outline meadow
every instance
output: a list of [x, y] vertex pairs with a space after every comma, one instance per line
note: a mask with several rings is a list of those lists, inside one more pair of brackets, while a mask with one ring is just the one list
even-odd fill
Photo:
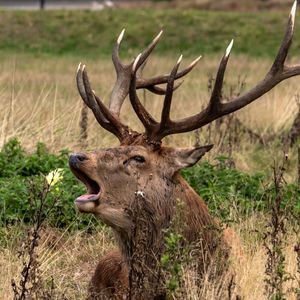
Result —
[[[165, 30], [165, 34], [144, 71], [143, 76], [169, 72], [180, 54], [184, 56], [182, 65], [186, 66], [198, 55], [204, 55], [197, 66], [175, 93], [172, 108], [172, 119], [188, 116], [201, 109], [209, 100], [211, 79], [215, 76], [219, 61], [231, 37], [236, 39], [227, 70], [224, 94], [230, 95], [242, 92], [255, 85], [269, 69], [282, 37], [288, 13], [229, 13], [182, 10], [155, 11], [143, 9], [138, 10], [106, 10], [102, 12], [0, 12], [0, 144], [1, 152], [0, 201], [9, 201], [9, 197], [16, 197], [20, 206], [16, 208], [17, 215], [10, 219], [2, 216], [9, 210], [1, 204], [0, 271], [0, 295], [1, 299], [13, 299], [12, 278], [19, 282], [23, 266], [19, 251], [26, 238], [26, 233], [33, 224], [24, 217], [23, 200], [27, 203], [31, 195], [25, 191], [19, 198], [27, 179], [33, 178], [43, 189], [43, 176], [54, 168], [64, 168], [64, 179], [51, 199], [61, 198], [58, 209], [47, 216], [37, 249], [39, 275], [43, 288], [52, 290], [52, 295], [45, 299], [85, 299], [89, 279], [100, 256], [114, 246], [111, 230], [90, 216], [83, 217], [76, 213], [72, 200], [84, 187], [72, 177], [67, 166], [67, 152], [83, 151], [118, 145], [117, 140], [98, 125], [91, 112], [88, 112], [87, 138], [82, 142], [80, 124], [82, 109], [82, 102], [75, 86], [75, 73], [79, 62], [86, 64], [94, 90], [107, 104], [115, 78], [115, 73], [109, 56], [114, 42], [122, 28], [127, 28], [121, 55], [128, 61], [142, 50], [162, 26]], [[266, 270], [268, 258], [265, 234], [268, 230], [272, 216], [273, 180], [274, 164], [279, 170], [286, 153], [289, 159], [284, 165], [283, 195], [287, 202], [283, 205], [282, 216], [286, 232], [280, 236], [284, 260], [280, 265], [284, 270], [282, 277], [284, 294], [279, 299], [298, 299], [300, 284], [299, 251], [294, 250], [299, 243], [299, 227], [300, 195], [298, 185], [298, 144], [290, 147], [286, 137], [299, 110], [299, 78], [294, 78], [282, 83], [260, 99], [234, 115], [241, 122], [238, 129], [233, 129], [230, 119], [225, 119], [221, 129], [215, 125], [197, 132], [172, 136], [165, 139], [165, 144], [186, 147], [194, 145], [198, 139], [203, 143], [214, 143], [216, 147], [191, 172], [185, 171], [184, 176], [208, 203], [212, 213], [234, 228], [241, 240], [244, 253], [233, 263], [238, 271], [235, 280], [236, 289], [243, 299], [269, 299], [266, 289], [268, 274]], [[220, 299], [218, 288], [212, 288], [208, 283], [200, 291], [197, 287], [194, 272], [182, 266], [182, 290], [187, 299]], [[155, 117], [160, 116], [162, 97], [141, 92], [142, 101]], [[127, 100], [121, 112], [122, 120], [137, 130], [142, 128]], [[290, 61], [295, 62], [299, 61], [300, 35], [300, 20], [298, 17]], [[14, 137], [21, 143], [10, 152], [4, 146]], [[261, 143], [259, 139], [252, 140], [242, 128], [249, 130], [265, 142]], [[242, 193], [238, 184], [249, 187], [249, 192]], [[236, 136], [234, 144], [230, 137], [231, 130], [235, 131]], [[37, 142], [44, 143], [41, 151], [37, 150]], [[296, 221], [290, 217], [289, 204]], [[54, 223], [60, 209], [59, 222]], [[59, 157], [62, 149], [68, 149]], [[10, 192], [15, 187], [15, 194]]]

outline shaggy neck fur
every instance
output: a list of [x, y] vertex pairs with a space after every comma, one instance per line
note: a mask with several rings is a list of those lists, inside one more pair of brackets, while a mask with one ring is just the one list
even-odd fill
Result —
[[[172, 180], [167, 180], [164, 187], [156, 193], [147, 190], [147, 187], [137, 195], [128, 212], [129, 216], [132, 221], [133, 226], [130, 235], [117, 231], [117, 239], [126, 264], [129, 270], [129, 282], [137, 285], [129, 290], [138, 291], [137, 286], [148, 287], [150, 292], [147, 299], [154, 299], [154, 295], [164, 294], [164, 280], [161, 276], [160, 265], [160, 259], [164, 252], [165, 238], [169, 230], [179, 231], [184, 237], [183, 244], [196, 245], [201, 242], [200, 250], [207, 263], [215, 251], [219, 242], [218, 236], [212, 229], [217, 227], [217, 222], [210, 216], [207, 208], [203, 201], [179, 174], [175, 174]], [[180, 220], [179, 228], [173, 228], [173, 220], [178, 219]]]

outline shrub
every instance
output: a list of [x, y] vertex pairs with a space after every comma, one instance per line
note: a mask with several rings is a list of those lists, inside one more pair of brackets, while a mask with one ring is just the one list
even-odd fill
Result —
[[50, 225], [58, 227], [66, 227], [66, 226], [78, 228], [91, 223], [91, 218], [81, 214], [77, 214], [73, 203], [75, 198], [84, 192], [84, 186], [80, 184], [71, 172], [68, 166], [68, 150], [63, 150], [57, 155], [48, 153], [45, 145], [41, 143], [37, 144], [35, 152], [31, 154], [26, 154], [19, 143], [16, 139], [12, 139], [5, 145], [0, 153], [0, 225], [5, 225], [14, 223], [21, 220], [26, 223], [30, 223], [34, 212], [36, 204], [32, 196], [32, 191], [33, 187], [40, 187], [40, 192], [42, 193], [45, 177], [50, 171], [59, 168], [63, 169], [63, 179], [55, 186], [55, 190], [47, 196], [47, 201], [52, 202], [59, 192], [59, 201], [56, 201], [55, 205], [47, 219], [47, 221]]
[[[248, 214], [254, 211], [268, 210], [268, 199], [275, 196], [275, 188], [273, 182], [269, 183], [269, 180], [265, 174], [259, 173], [252, 175], [247, 174], [233, 168], [229, 168], [226, 163], [227, 157], [217, 157], [215, 164], [205, 162], [188, 169], [182, 171], [183, 176], [201, 197], [205, 200], [211, 211], [222, 219], [231, 219], [232, 211], [234, 207], [242, 215]], [[293, 184], [286, 184], [283, 189], [283, 198], [282, 205], [287, 206], [288, 204], [296, 215], [300, 214], [300, 186]]]
[[[59, 194], [59, 198], [47, 219], [48, 223], [53, 226], [60, 227], [80, 228], [99, 223], [89, 216], [77, 213], [73, 203], [74, 199], [85, 192], [83, 184], [79, 183], [68, 167], [68, 150], [63, 150], [56, 154], [49, 153], [45, 145], [41, 143], [37, 143], [36, 150], [28, 155], [21, 146], [17, 139], [11, 139], [3, 148], [0, 153], [0, 226], [14, 223], [22, 219], [26, 224], [31, 222], [35, 207], [31, 191], [33, 186], [41, 186], [41, 192], [46, 175], [51, 171], [60, 167], [63, 171], [63, 178], [55, 187], [54, 193], [50, 193], [47, 199], [51, 201]], [[267, 201], [269, 196], [275, 194], [274, 186], [268, 183], [266, 176], [262, 174], [249, 175], [227, 166], [225, 157], [218, 157], [215, 163], [204, 162], [191, 168], [182, 171], [182, 175], [189, 183], [203, 198], [212, 212], [224, 220], [231, 220], [233, 207], [238, 210], [239, 215], [244, 215], [256, 210], [256, 211], [268, 209]], [[290, 206], [294, 213], [300, 215], [300, 187], [292, 184], [286, 184], [282, 192], [283, 196], [282, 205]]]

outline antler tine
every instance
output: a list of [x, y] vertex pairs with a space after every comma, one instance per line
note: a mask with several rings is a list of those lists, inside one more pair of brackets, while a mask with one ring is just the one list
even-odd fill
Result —
[[103, 115], [109, 122], [114, 124], [115, 123], [117, 122], [115, 117], [113, 117], [113, 116], [105, 106], [98, 96], [96, 96], [94, 91], [91, 88], [88, 76], [85, 68], [83, 71], [83, 81], [87, 97], [88, 98], [90, 103], [93, 103], [94, 106], [99, 107], [100, 110]]
[[[117, 75], [117, 79], [112, 91], [109, 106], [110, 111], [117, 116], [119, 116], [121, 108], [125, 99], [129, 92], [131, 73], [133, 62], [127, 65], [123, 64], [120, 59], [119, 54], [120, 45], [124, 35], [125, 29], [123, 29], [118, 38], [115, 44], [113, 51], [112, 58], [115, 68]], [[162, 88], [155, 86], [157, 85], [167, 83], [169, 75], [162, 75], [146, 79], [139, 77], [141, 76], [136, 76], [136, 89], [145, 88], [152, 92], [156, 94], [164, 95], [167, 92]], [[157, 35], [141, 54], [138, 62], [136, 66], [136, 71], [145, 64], [148, 58], [158, 43], [162, 35], [163, 31], [161, 30]], [[195, 60], [186, 68], [179, 72], [177, 74], [175, 79], [181, 78], [190, 72], [194, 67], [197, 63], [201, 57], [201, 56]], [[178, 88], [181, 84], [176, 85], [174, 89]]]
[[131, 81], [129, 91], [129, 96], [131, 104], [140, 120], [144, 126], [146, 130], [146, 132], [150, 132], [157, 123], [151, 115], [149, 114], [141, 103], [136, 92], [136, 74], [139, 62], [139, 60], [142, 54], [139, 54], [133, 63]]
[[84, 102], [89, 106], [87, 96], [86, 98], [86, 94], [83, 82], [82, 75], [82, 65], [83, 64], [79, 63], [76, 74], [76, 82], [79, 93]]
[[281, 45], [274, 62], [270, 71], [273, 73], [275, 73], [283, 69], [286, 58], [288, 54], [289, 49], [292, 43], [293, 36], [294, 32], [294, 27], [295, 19], [297, 4], [297, 0], [296, 0], [293, 5], [290, 13], [287, 28]]
[[117, 72], [120, 71], [121, 68], [123, 68], [123, 66], [120, 59], [119, 52], [120, 45], [124, 35], [125, 31], [125, 29], [123, 29], [120, 34], [117, 40], [113, 49], [112, 56], [112, 60], [114, 65]]
[[[129, 92], [130, 81], [131, 77], [131, 73], [133, 62], [127, 65], [122, 64], [119, 56], [119, 52], [120, 44], [122, 40], [124, 35], [125, 29], [123, 29], [116, 42], [113, 51], [112, 58], [116, 71], [117, 75], [117, 79], [112, 92], [110, 101], [109, 106], [110, 111], [114, 113], [117, 116], [119, 116], [121, 108], [125, 99]], [[144, 63], [151, 53], [159, 41], [159, 40], [163, 32], [162, 29], [159, 33], [142, 53], [140, 59], [137, 69]]]
[[141, 54], [136, 68], [138, 69], [141, 65], [143, 65], [156, 46], [158, 43], [163, 33], [163, 30], [161, 30], [157, 35], [147, 47]]
[[[179, 66], [181, 62], [182, 56], [180, 57], [171, 74], [169, 77], [169, 82], [168, 82], [169, 90], [166, 94], [162, 116], [161, 128], [155, 139], [160, 140], [164, 137], [170, 134], [190, 131], [198, 128], [202, 126], [202, 122], [207, 120], [207, 124], [211, 116], [218, 113], [222, 104], [221, 101], [221, 95], [225, 71], [233, 44], [233, 40], [232, 39], [227, 48], [224, 55], [221, 60], [217, 74], [212, 94], [208, 105], [206, 109], [195, 115], [178, 121], [171, 121], [169, 115], [170, 111], [170, 107], [172, 99], [173, 91], [171, 92], [172, 85], [169, 87], [169, 83], [174, 83], [174, 81], [177, 76], [177, 71]], [[191, 64], [196, 64], [200, 58], [199, 58]]]
[[[155, 94], [160, 95], [165, 95], [166, 93], [166, 88], [161, 87], [157, 86], [153, 85], [155, 86], [152, 86], [146, 87], [146, 89]], [[143, 69], [144, 69], [147, 63], [147, 60], [145, 60], [143, 64], [142, 63], [139, 69], [141, 73]], [[182, 79], [182, 81], [175, 85], [173, 89], [174, 91], [182, 85], [183, 81]], [[138, 90], [138, 87], [137, 88]]]
[[77, 72], [77, 81], [80, 87], [80, 91], [83, 93], [83, 97], [82, 97], [84, 101], [93, 112], [97, 120], [101, 126], [115, 135], [121, 142], [125, 137], [126, 132], [128, 131], [126, 126], [123, 125], [118, 119], [113, 116], [100, 99], [96, 96], [94, 92], [91, 88], [88, 76], [84, 65], [83, 68], [79, 68]]
[[[146, 88], [149, 89], [156, 85], [167, 83], [169, 76], [169, 74], [164, 74], [166, 75], [157, 76], [150, 78], [146, 79], [142, 78], [137, 78], [137, 87], [138, 89], [142, 88]], [[175, 80], [176, 80], [183, 77], [193, 70], [193, 69], [201, 58], [203, 56], [200, 56], [194, 60], [188, 67], [180, 71], [176, 74]]]
[[159, 131], [163, 131], [168, 127], [170, 119], [170, 111], [172, 99], [174, 88], [174, 83], [177, 72], [180, 64], [182, 60], [182, 55], [181, 55], [178, 60], [176, 64], [170, 74], [167, 85], [166, 93], [163, 106], [161, 117], [160, 127]]
[[287, 25], [287, 29], [274, 62], [270, 70], [267, 74], [264, 79], [260, 81], [257, 85], [244, 94], [235, 98], [234, 101], [229, 102], [224, 105], [223, 109], [223, 113], [226, 114], [233, 112], [249, 104], [255, 100], [263, 95], [270, 90], [280, 82], [286, 79], [300, 74], [300, 64], [292, 65], [286, 65], [285, 63], [288, 52], [291, 45], [293, 36], [294, 28], [295, 17], [297, 4], [297, 0], [295, 0], [289, 16], [289, 20]]
[[85, 65], [82, 66], [80, 62], [77, 70], [76, 79], [78, 90], [83, 100], [86, 104], [93, 112], [97, 120], [100, 124], [102, 126], [105, 128], [110, 125], [109, 124], [109, 123], [101, 111], [92, 98], [87, 96], [85, 85], [83, 79], [83, 70], [85, 69]]
[[[95, 102], [93, 98], [88, 96], [86, 90], [85, 84], [83, 78], [83, 74], [85, 69], [85, 65], [81, 65], [81, 63], [80, 63], [77, 70], [76, 80], [77, 84], [78, 90], [83, 100], [89, 108], [93, 110], [97, 110], [97, 107]], [[96, 112], [98, 113], [99, 122], [101, 122], [101, 124], [108, 123], [107, 119], [105, 117], [101, 111], [100, 110]]]
[[[165, 95], [166, 93], [166, 88], [162, 88], [157, 86], [149, 86], [151, 87], [147, 87], [146, 89], [155, 94], [160, 95]], [[184, 82], [182, 79], [182, 81], [175, 85], [174, 84], [173, 91], [174, 91], [178, 89], [183, 83]]]
[[233, 44], [234, 40], [232, 39], [226, 50], [224, 55], [221, 60], [219, 67], [214, 85], [214, 86], [210, 100], [209, 107], [212, 111], [217, 110], [220, 105], [222, 96], [222, 88], [223, 84], [224, 76], [229, 58], [230, 54]]

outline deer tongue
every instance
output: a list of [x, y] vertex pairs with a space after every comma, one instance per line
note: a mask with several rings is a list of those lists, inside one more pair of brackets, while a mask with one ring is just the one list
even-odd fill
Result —
[[91, 201], [95, 201], [99, 200], [100, 196], [100, 193], [96, 194], [86, 194], [82, 195], [75, 200], [78, 202]]

